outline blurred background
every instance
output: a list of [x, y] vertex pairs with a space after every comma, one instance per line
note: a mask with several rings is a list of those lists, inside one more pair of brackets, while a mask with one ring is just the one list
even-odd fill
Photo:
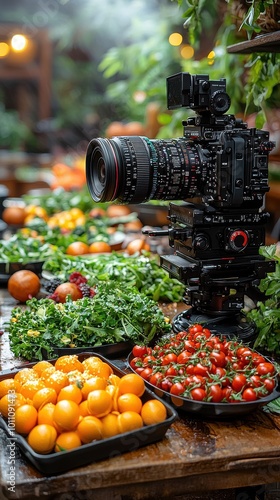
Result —
[[[259, 2], [217, 0], [192, 2], [185, 0], [102, 0], [37, 0], [0, 0], [1, 13], [0, 36], [0, 182], [8, 188], [10, 196], [18, 196], [34, 188], [55, 188], [60, 185], [67, 190], [80, 188], [85, 184], [84, 157], [88, 142], [94, 137], [120, 135], [146, 135], [151, 138], [182, 136], [182, 121], [190, 112], [185, 108], [171, 113], [166, 110], [166, 77], [178, 71], [209, 74], [211, 79], [226, 77], [227, 90], [232, 102], [230, 112], [245, 119], [251, 125], [270, 129], [272, 139], [279, 143], [280, 118], [279, 105], [279, 41], [265, 52], [229, 53], [228, 47], [262, 34], [279, 31], [280, 3], [264, 1], [264, 14], [254, 8]], [[280, 148], [278, 144], [271, 157], [270, 173], [272, 182], [279, 182], [279, 156]], [[277, 208], [272, 203], [273, 221], [278, 220]]]

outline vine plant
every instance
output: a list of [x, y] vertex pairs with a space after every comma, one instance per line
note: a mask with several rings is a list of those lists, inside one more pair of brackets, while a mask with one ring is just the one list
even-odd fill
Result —
[[[217, 44], [222, 33], [230, 33], [231, 39], [224, 37], [223, 42], [229, 45], [240, 42], [241, 38], [250, 39], [265, 32], [280, 29], [280, 0], [216, 0], [210, 3], [205, 0], [172, 0], [177, 2], [180, 8], [187, 7], [181, 16], [185, 19], [184, 25], [188, 30], [190, 43], [198, 47], [203, 36], [207, 14], [218, 17], [222, 13], [221, 25], [216, 37]], [[271, 52], [263, 53], [257, 53], [239, 56], [238, 63], [244, 67], [245, 80], [242, 99], [245, 104], [245, 115], [257, 110], [256, 126], [262, 128], [266, 120], [266, 110], [272, 105], [274, 93], [279, 92], [280, 72], [280, 54]], [[223, 75], [229, 80], [233, 78], [232, 67], [229, 65], [229, 72]], [[233, 31], [230, 26], [234, 28], [234, 38], [232, 38]], [[237, 55], [229, 55], [231, 59]]]

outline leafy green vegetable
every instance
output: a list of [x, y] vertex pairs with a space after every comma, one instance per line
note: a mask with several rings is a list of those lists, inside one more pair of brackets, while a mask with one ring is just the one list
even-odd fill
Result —
[[19, 262], [25, 264], [29, 262], [34, 262], [43, 261], [50, 257], [54, 257], [57, 249], [48, 243], [44, 243], [42, 244], [41, 240], [30, 237], [26, 237], [19, 232], [10, 238], [6, 240], [0, 240], [0, 258], [1, 262]]
[[278, 398], [265, 405], [265, 407], [263, 409], [268, 412], [279, 414], [280, 414], [280, 398]]
[[134, 288], [110, 282], [99, 284], [97, 294], [92, 298], [85, 297], [74, 302], [69, 298], [65, 304], [57, 303], [49, 299], [39, 299], [34, 298], [28, 301], [26, 309], [16, 308], [12, 310], [10, 321], [7, 327], [9, 334], [11, 350], [17, 356], [21, 356], [29, 360], [34, 359], [42, 359], [42, 349], [46, 350], [51, 358], [53, 347], [90, 347], [130, 340], [135, 343], [151, 341], [155, 335], [162, 335], [170, 332], [172, 326], [166, 320], [163, 313], [156, 303], [145, 295], [140, 293]]
[[269, 297], [263, 302], [258, 302], [256, 308], [248, 312], [248, 317], [255, 322], [257, 328], [258, 334], [254, 347], [261, 347], [272, 353], [279, 355], [280, 353], [280, 312], [279, 308], [280, 300], [280, 243], [277, 244], [260, 248], [260, 254], [267, 258], [276, 260], [276, 267], [274, 272], [268, 274], [265, 278], [260, 281], [259, 290]]
[[53, 259], [49, 259], [44, 265], [44, 270], [48, 271], [66, 282], [71, 273], [75, 271], [80, 271], [88, 280], [89, 285], [93, 286], [101, 282], [107, 282], [112, 280], [115, 283], [124, 283], [130, 287], [136, 287], [139, 291], [155, 301], [163, 301], [178, 302], [182, 300], [185, 288], [183, 284], [177, 280], [169, 277], [169, 275], [164, 269], [160, 267], [156, 256], [154, 257], [142, 255], [138, 256], [124, 256], [123, 254], [112, 252], [113, 253], [100, 255], [91, 259], [80, 257], [75, 257], [62, 255], [58, 255]]

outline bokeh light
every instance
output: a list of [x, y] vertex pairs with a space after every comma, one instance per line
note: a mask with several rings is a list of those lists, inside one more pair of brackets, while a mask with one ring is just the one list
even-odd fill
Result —
[[194, 49], [189, 45], [183, 45], [180, 51], [181, 57], [185, 59], [191, 59], [194, 55]]
[[27, 45], [27, 39], [24, 35], [18, 34], [17, 34], [13, 36], [11, 40], [11, 46], [14, 51], [19, 52], [24, 51]]
[[181, 34], [179, 33], [173, 32], [169, 37], [169, 43], [173, 46], [178, 46], [182, 44], [183, 38]]
[[8, 55], [10, 48], [9, 50], [9, 45], [7, 43], [3, 42], [1, 42], [0, 45], [0, 58], [3, 57], [7, 56], [7, 53]]

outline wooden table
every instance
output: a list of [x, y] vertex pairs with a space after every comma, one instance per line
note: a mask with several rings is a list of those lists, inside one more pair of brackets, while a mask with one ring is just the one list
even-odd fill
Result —
[[[10, 456], [9, 441], [4, 433], [0, 430], [0, 461], [2, 498], [21, 498], [31, 500], [35, 498], [68, 499], [121, 500], [165, 499], [188, 498], [192, 493], [217, 491], [211, 495], [202, 498], [220, 499], [218, 490], [227, 490], [223, 499], [230, 500], [236, 498], [243, 500], [256, 497], [240, 494], [235, 497], [233, 489], [243, 487], [275, 483], [280, 480], [280, 416], [273, 416], [260, 410], [239, 420], [225, 421], [208, 421], [182, 413], [176, 422], [172, 424], [164, 439], [159, 442], [119, 456], [74, 469], [59, 476], [43, 477], [17, 450], [15, 458], [17, 468], [15, 489], [9, 492]], [[14, 358], [9, 349], [8, 336], [6, 332], [0, 338], [0, 351], [1, 369], [8, 369], [19, 365], [21, 361]], [[9, 319], [11, 308], [17, 304], [3, 287], [0, 291], [2, 330], [5, 320]], [[263, 487], [259, 486], [259, 492], [263, 491]]]

